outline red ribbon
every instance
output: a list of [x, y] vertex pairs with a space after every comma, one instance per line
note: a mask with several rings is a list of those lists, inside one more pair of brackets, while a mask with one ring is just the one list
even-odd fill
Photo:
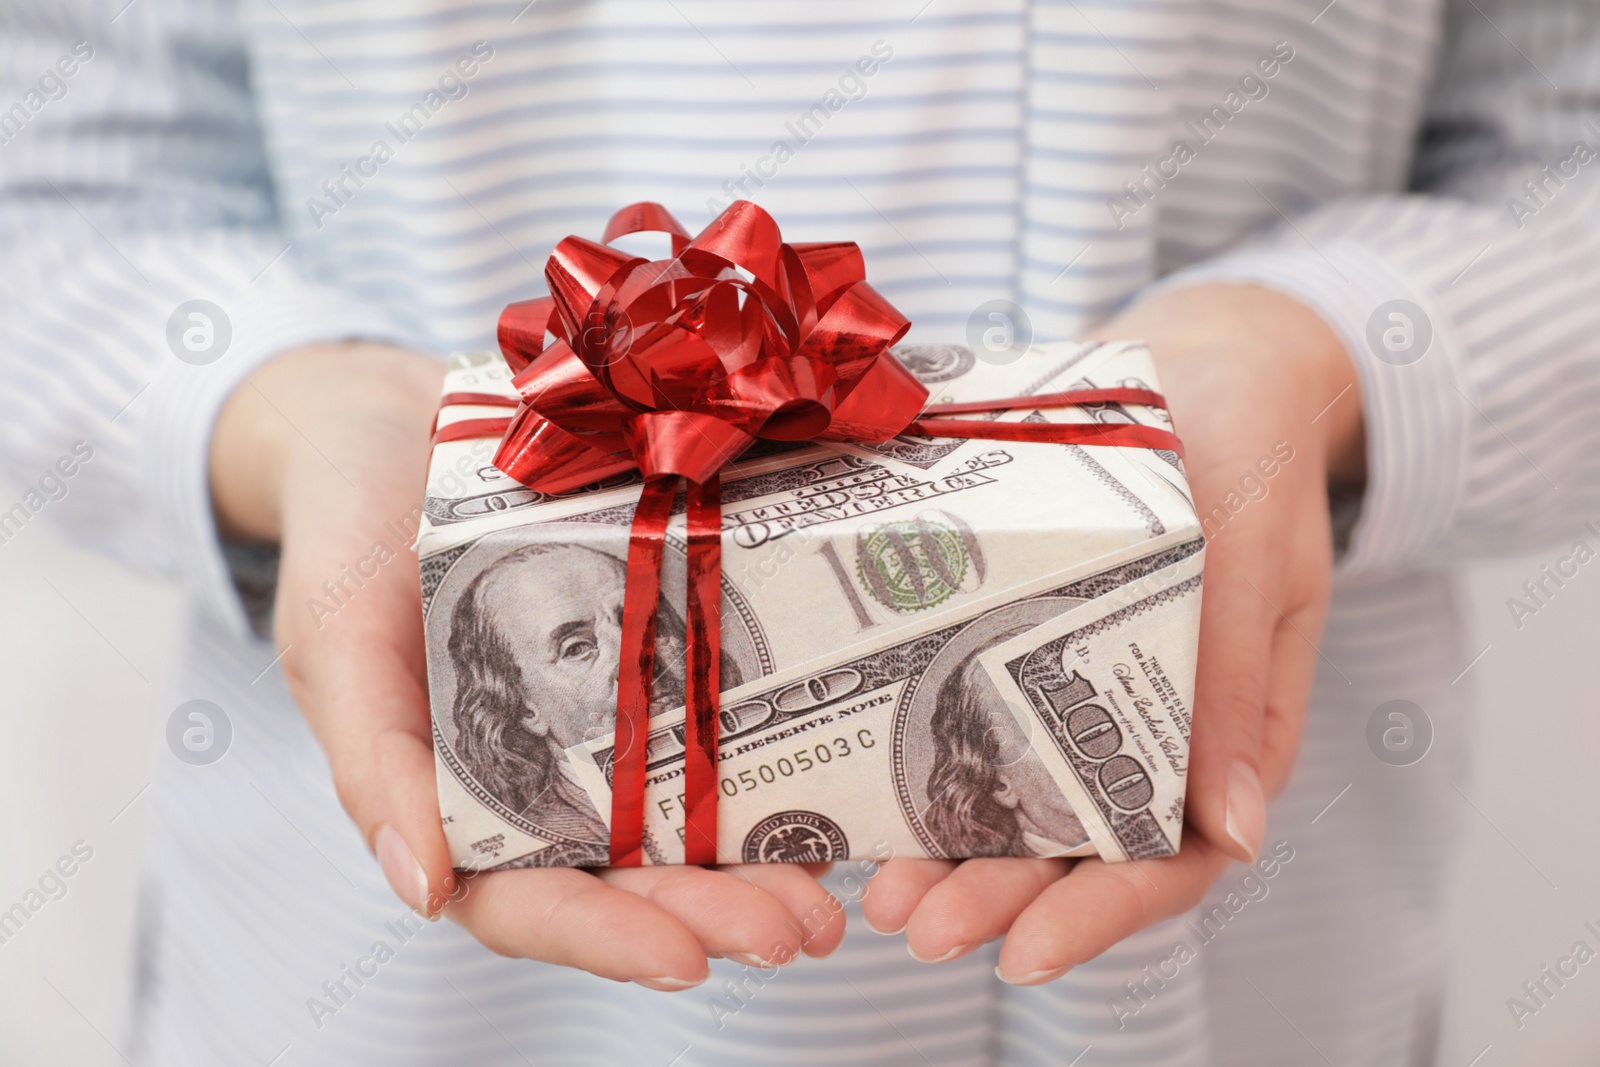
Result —
[[[610, 861], [615, 866], [641, 863], [646, 748], [664, 535], [681, 479], [687, 482], [688, 574], [686, 597], [685, 862], [716, 863], [717, 721], [720, 642], [720, 470], [758, 440], [879, 442], [900, 434], [1167, 449], [1183, 453], [1172, 432], [1135, 424], [1008, 422], [950, 417], [1113, 403], [1166, 407], [1159, 393], [1135, 388], [1097, 389], [925, 408], [928, 392], [888, 351], [911, 324], [866, 282], [861, 252], [853, 242], [786, 244], [773, 218], [753, 203], [738, 200], [693, 239], [659, 203], [637, 203], [616, 212], [599, 244], [573, 235], [558, 244], [545, 267], [550, 296], [512, 304], [501, 314], [497, 336], [520, 398], [483, 393], [447, 393], [441, 404], [515, 408], [509, 416], [465, 419], [437, 429], [434, 442], [501, 435], [494, 466], [532, 489], [559, 493], [637, 468], [645, 480], [630, 532], [613, 762]], [[647, 230], [670, 235], [672, 259], [651, 261], [609, 247], [616, 238]]]

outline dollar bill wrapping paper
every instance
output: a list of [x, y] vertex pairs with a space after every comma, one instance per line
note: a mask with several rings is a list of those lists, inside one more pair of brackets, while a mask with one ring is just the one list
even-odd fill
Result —
[[[1116, 860], [1173, 854], [1181, 833], [1204, 543], [1177, 454], [1145, 449], [903, 436], [882, 444], [760, 444], [723, 471], [722, 649], [717, 860], [724, 862], [800, 861], [897, 856], [1090, 855]], [[628, 528], [642, 483], [634, 473], [554, 496], [525, 488], [492, 466], [495, 439], [444, 440], [434, 448], [418, 542], [441, 811], [454, 863], [460, 870], [605, 864], [609, 840], [610, 764]], [[904, 346], [893, 351], [942, 404], [1118, 385], [1159, 390], [1147, 350], [1132, 343], [1038, 345], [1009, 364], [986, 362], [961, 346]], [[645, 862], [683, 862], [684, 527], [681, 500], [668, 535], [647, 760]], [[490, 354], [453, 356], [444, 391], [515, 396], [505, 362]], [[1000, 415], [1003, 420], [1132, 422], [1168, 428], [1165, 411], [1109, 404]], [[496, 414], [494, 409], [462, 403], [441, 410], [440, 425]]]

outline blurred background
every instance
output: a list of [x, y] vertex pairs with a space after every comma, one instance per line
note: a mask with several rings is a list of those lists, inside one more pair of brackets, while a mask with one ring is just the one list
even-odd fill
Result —
[[[0, 946], [0, 1065], [97, 1067], [121, 1062], [126, 976], [130, 967], [137, 869], [148, 814], [145, 791], [156, 759], [173, 759], [163, 740], [166, 719], [184, 696], [167, 691], [167, 669], [180, 613], [177, 591], [55, 542], [44, 524], [31, 524], [0, 550], [0, 802], [0, 912], [18, 902], [80, 840], [93, 854], [65, 883], [66, 894], [49, 902]], [[1462, 577], [1472, 615], [1472, 649], [1487, 649], [1456, 684], [1474, 687], [1480, 703], [1475, 777], [1460, 785], [1467, 840], [1451, 903], [1452, 957], [1447, 962], [1449, 991], [1439, 1063], [1445, 1067], [1573, 1067], [1600, 1063], [1600, 959], [1584, 966], [1518, 1027], [1507, 1002], [1581, 940], [1600, 950], [1600, 939], [1583, 928], [1587, 920], [1600, 930], [1600, 854], [1592, 821], [1600, 808], [1600, 571], [1583, 570], [1519, 630], [1505, 602], [1560, 553], [1548, 552], [1481, 565]]]

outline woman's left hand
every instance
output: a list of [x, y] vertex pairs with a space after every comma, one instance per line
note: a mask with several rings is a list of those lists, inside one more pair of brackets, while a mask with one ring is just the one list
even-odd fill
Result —
[[[1353, 368], [1340, 340], [1317, 315], [1293, 299], [1252, 285], [1208, 285], [1173, 291], [1148, 299], [1094, 332], [1095, 339], [1142, 337], [1149, 342], [1175, 424], [1187, 448], [1187, 474], [1208, 541], [1184, 835], [1178, 856], [1116, 864], [1091, 859], [890, 860], [873, 880], [862, 905], [869, 924], [881, 931], [905, 930], [911, 954], [928, 962], [957, 958], [1004, 934], [999, 973], [1007, 982], [1030, 985], [1051, 981], [1133, 933], [1197, 904], [1231, 860], [1254, 861], [1266, 830], [1265, 800], [1287, 781], [1303, 725], [1329, 593], [1332, 550], [1327, 498], [1329, 480], [1358, 484], [1364, 476], [1361, 402]], [[1234, 514], [1221, 505], [1264, 456], [1281, 455], [1284, 441], [1294, 450], [1271, 480], [1268, 493]]]

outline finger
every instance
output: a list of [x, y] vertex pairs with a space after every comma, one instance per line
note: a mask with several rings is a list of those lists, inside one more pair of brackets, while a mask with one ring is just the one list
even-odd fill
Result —
[[789, 962], [799, 954], [803, 938], [788, 908], [773, 895], [747, 881], [723, 871], [696, 866], [609, 867], [597, 873], [605, 884], [641, 896], [678, 920], [695, 935], [705, 953], [757, 966]]
[[1321, 628], [1321, 605], [1308, 605], [1289, 616], [1273, 635], [1271, 656], [1272, 664], [1267, 690], [1260, 758], [1260, 771], [1266, 796], [1274, 796], [1286, 784], [1298, 750], [1306, 718], [1305, 711], [1321, 655], [1314, 641]]
[[1277, 592], [1277, 583], [1269, 582], [1256, 562], [1263, 558], [1258, 547], [1242, 535], [1249, 532], [1242, 528], [1221, 530], [1208, 547], [1199, 641], [1195, 702], [1185, 805], [1187, 818], [1212, 842], [1246, 863], [1254, 859], [1265, 831], [1265, 802], [1259, 768], [1266, 699], [1271, 668], [1271, 643], [1280, 615], [1269, 597]]
[[[383, 505], [346, 491], [347, 486], [322, 493], [318, 508], [302, 506], [285, 515], [283, 568], [277, 616], [284, 677], [327, 755], [340, 802], [361, 831], [392, 888], [404, 903], [432, 919], [457, 884], [440, 819], [430, 723], [420, 602], [420, 582], [412, 547], [394, 544], [395, 535], [374, 525]], [[347, 580], [341, 598], [329, 602], [323, 578], [340, 576], [343, 561], [363, 543], [369, 547], [380, 540], [396, 553], [393, 559], [352, 591]], [[302, 605], [293, 593], [315, 593]], [[321, 612], [304, 610], [315, 602]]]
[[844, 905], [818, 881], [825, 869], [815, 875], [806, 868], [828, 868], [832, 864], [748, 864], [719, 868], [770, 894], [787, 908], [801, 938], [801, 949], [806, 955], [818, 958], [826, 957], [839, 947], [845, 932]]
[[1177, 857], [1109, 864], [1096, 857], [1080, 861], [1066, 876], [1050, 884], [1014, 921], [1002, 947], [997, 974], [1007, 983], [1033, 986], [1057, 978], [1073, 967], [1094, 958], [1124, 938], [1156, 922], [1186, 910], [1200, 900], [1230, 860], [1226, 854], [1196, 834], [1188, 834]]
[[700, 938], [677, 918], [658, 905], [633, 892], [611, 886], [585, 871], [569, 868], [490, 872], [468, 878], [462, 898], [448, 906], [446, 913], [497, 954], [580, 968], [617, 981], [633, 981], [654, 989], [673, 992], [700, 984], [710, 974]]
[[957, 865], [947, 860], [897, 858], [886, 861], [871, 881], [861, 903], [865, 922], [875, 932], [887, 935], [897, 934], [905, 928], [910, 917], [929, 889], [951, 873]]
[[930, 887], [909, 918], [905, 929], [909, 951], [915, 959], [932, 963], [958, 958], [1006, 933], [1023, 910], [1051, 884], [1068, 872], [1072, 861], [1055, 859], [983, 858], [962, 862], [947, 876]]
[[[441, 823], [426, 691], [399, 657], [380, 642], [362, 642], [358, 663], [331, 669], [318, 667], [315, 677], [295, 679], [296, 694], [327, 755], [334, 784], [343, 807], [360, 829], [392, 889], [406, 905], [433, 919], [458, 884]], [[320, 649], [324, 657], [346, 658], [340, 650]]]
[[[341, 791], [364, 797], [379, 793], [367, 774], [375, 774], [381, 784], [381, 810], [363, 800], [356, 803], [361, 812], [354, 819], [363, 830], [389, 884], [404, 902], [430, 919], [437, 919], [448, 900], [462, 889], [442, 827], [437, 788], [436, 765], [431, 738], [420, 738], [410, 730], [395, 728], [381, 731], [371, 741], [370, 771], [359, 775], [360, 786], [348, 784]], [[350, 781], [352, 773], [336, 774], [336, 781]]]

